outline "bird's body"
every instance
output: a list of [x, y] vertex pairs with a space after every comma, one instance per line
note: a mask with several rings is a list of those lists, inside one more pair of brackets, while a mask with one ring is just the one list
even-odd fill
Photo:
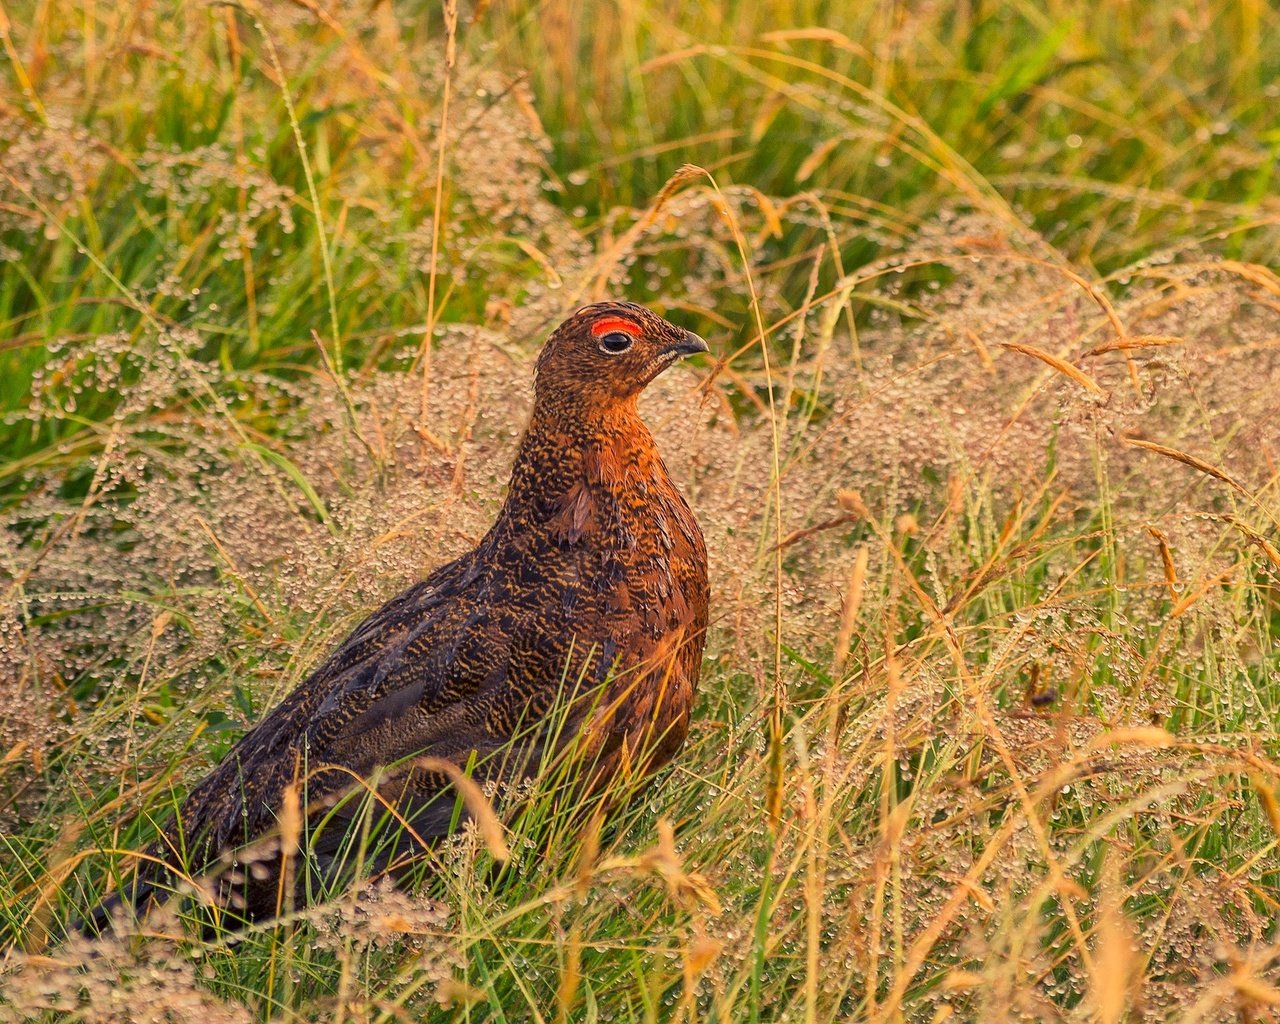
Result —
[[[623, 763], [640, 774], [666, 763], [684, 741], [707, 628], [708, 588], [705, 545], [697, 521], [673, 484], [635, 403], [645, 384], [682, 355], [706, 349], [701, 340], [630, 303], [601, 303], [582, 309], [551, 336], [539, 359], [534, 410], [515, 460], [508, 493], [493, 526], [474, 549], [432, 573], [372, 614], [190, 793], [154, 851], [157, 861], [201, 870], [221, 855], [273, 831], [288, 789], [303, 794], [304, 811], [328, 808], [359, 779], [379, 778], [378, 794], [403, 819], [417, 842], [438, 839], [456, 822], [454, 797], [443, 774], [414, 765], [417, 757], [442, 759], [500, 783], [531, 773], [571, 740], [592, 760], [589, 786], [605, 785]], [[264, 877], [247, 894], [249, 916], [262, 916], [278, 905], [279, 878]], [[158, 865], [143, 868], [124, 901], [139, 906], [168, 872]], [[552, 726], [549, 713], [569, 696], [568, 712]]]

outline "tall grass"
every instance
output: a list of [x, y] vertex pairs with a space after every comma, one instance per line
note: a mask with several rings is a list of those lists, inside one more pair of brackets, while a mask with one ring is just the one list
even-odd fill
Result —
[[[0, 94], [0, 642], [4, 712], [0, 714], [0, 1014], [10, 1019], [895, 1020], [1264, 1020], [1280, 1002], [1277, 841], [1280, 830], [1280, 530], [1275, 423], [1280, 422], [1280, 281], [1275, 270], [1280, 18], [1265, 4], [960, 5], [513, 3], [435, 9], [99, 3], [0, 7], [4, 92]], [[369, 609], [477, 539], [494, 514], [527, 402], [532, 353], [563, 313], [602, 293], [646, 300], [712, 339], [716, 360], [658, 383], [644, 410], [711, 543], [715, 618], [691, 740], [664, 779], [602, 823], [565, 815], [551, 791], [536, 791], [507, 822], [507, 862], [463, 835], [422, 892], [353, 891], [278, 927], [207, 938], [167, 910], [141, 930], [85, 947], [46, 937], [128, 871], [166, 810]]]

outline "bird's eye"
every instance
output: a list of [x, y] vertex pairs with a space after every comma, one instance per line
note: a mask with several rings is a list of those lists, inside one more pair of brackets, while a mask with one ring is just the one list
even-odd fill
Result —
[[633, 344], [633, 337], [624, 331], [613, 331], [602, 336], [599, 340], [599, 346], [602, 351], [611, 354], [619, 354], [628, 350]]

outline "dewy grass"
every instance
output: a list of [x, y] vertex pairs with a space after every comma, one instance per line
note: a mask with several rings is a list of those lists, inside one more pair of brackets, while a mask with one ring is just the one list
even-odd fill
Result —
[[[644, 1], [576, 6], [553, 0], [462, 9], [446, 134], [440, 136], [446, 18], [379, 4], [362, 17], [323, 7], [13, 4], [0, 8], [0, 406], [0, 1018], [224, 1020], [1261, 1020], [1280, 998], [1280, 792], [1279, 283], [1273, 158], [1280, 24], [1263, 4], [947, 8], [775, 2], [673, 10]], [[371, 608], [477, 540], [494, 516], [528, 400], [533, 349], [562, 312], [599, 289], [654, 303], [711, 339], [718, 359], [658, 382], [644, 409], [709, 538], [714, 625], [689, 743], [663, 778], [605, 816], [581, 813], [548, 781], [521, 794], [505, 820], [503, 863], [471, 829], [446, 844], [417, 891], [365, 885], [271, 925], [203, 936], [183, 901], [170, 901], [139, 929], [89, 946], [46, 939], [126, 875], [174, 803]], [[432, 325], [428, 402], [421, 402], [423, 324]], [[312, 331], [344, 354], [327, 366]], [[351, 858], [376, 861], [373, 831]]]

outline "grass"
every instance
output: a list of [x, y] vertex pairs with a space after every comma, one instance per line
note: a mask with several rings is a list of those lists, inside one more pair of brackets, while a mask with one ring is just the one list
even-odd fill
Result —
[[[1276, 169], [1280, 23], [1267, 5], [958, 5], [514, 3], [437, 8], [28, 2], [0, 6], [0, 409], [0, 679], [1, 1015], [8, 1019], [333, 1020], [1269, 1020], [1279, 1002], [1280, 554], [1276, 435], [1280, 370]], [[644, 408], [711, 544], [716, 616], [690, 741], [666, 776], [596, 831], [538, 792], [507, 826], [505, 865], [475, 836], [461, 839], [424, 892], [346, 895], [284, 927], [203, 942], [170, 917], [90, 950], [46, 944], [46, 933], [127, 870], [163, 811], [370, 609], [478, 537], [497, 510], [538, 342], [568, 308], [603, 293], [646, 300], [710, 339], [717, 359], [661, 380]]]

